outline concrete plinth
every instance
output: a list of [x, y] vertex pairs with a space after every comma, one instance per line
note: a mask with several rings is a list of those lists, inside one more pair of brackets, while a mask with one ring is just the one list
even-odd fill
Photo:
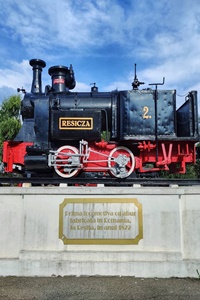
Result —
[[197, 277], [197, 270], [200, 270], [200, 187], [175, 187], [166, 188], [152, 187], [49, 187], [0, 187], [0, 276], [32, 276], [73, 275], [77, 276], [86, 275], [98, 275], [152, 277]]

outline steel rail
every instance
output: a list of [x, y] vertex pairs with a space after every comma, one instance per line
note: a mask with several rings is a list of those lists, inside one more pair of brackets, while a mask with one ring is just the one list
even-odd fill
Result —
[[60, 178], [54, 177], [56, 178], [32, 177], [30, 178], [26, 177], [8, 177], [2, 176], [0, 179], [0, 186], [4, 186], [8, 185], [12, 186], [19, 185], [25, 183], [29, 183], [33, 185], [53, 185], [66, 184], [70, 186], [79, 185], [91, 185], [102, 184], [106, 186], [133, 186], [134, 184], [138, 184], [142, 186], [168, 186], [172, 185], [183, 186], [200, 186], [200, 179], [174, 179], [152, 178], [128, 178], [124, 179], [114, 178], [78, 178], [80, 177], [72, 178]]

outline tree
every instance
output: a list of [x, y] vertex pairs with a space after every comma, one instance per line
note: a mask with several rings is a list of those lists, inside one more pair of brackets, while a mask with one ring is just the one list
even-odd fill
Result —
[[14, 95], [4, 100], [0, 108], [0, 159], [2, 155], [2, 146], [4, 141], [7, 140], [12, 140], [16, 136], [19, 131], [21, 127], [20, 116], [19, 112], [20, 110], [21, 100], [20, 96], [16, 95]]

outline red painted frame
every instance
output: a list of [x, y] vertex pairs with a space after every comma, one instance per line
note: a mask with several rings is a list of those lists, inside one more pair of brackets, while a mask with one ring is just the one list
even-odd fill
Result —
[[[139, 155], [135, 157], [135, 169], [140, 173], [144, 173], [164, 170], [169, 171], [172, 173], [186, 173], [186, 164], [189, 163], [195, 164], [196, 160], [195, 142], [191, 141], [160, 141], [156, 142], [148, 141], [138, 142]], [[107, 171], [108, 166], [106, 158], [113, 149], [118, 146], [116, 143], [109, 143], [102, 141], [98, 143], [89, 143], [88, 147], [92, 150], [88, 158], [83, 165], [83, 170], [90, 172], [100, 172], [104, 170]], [[26, 147], [34, 144], [31, 142], [23, 142], [5, 141], [3, 144], [3, 160], [5, 172], [14, 172], [13, 165], [24, 166], [24, 157], [26, 154]], [[105, 161], [100, 162], [105, 159]]]
[[3, 158], [4, 168], [5, 172], [13, 172], [14, 169], [13, 168], [14, 165], [23, 166], [24, 164], [24, 157], [26, 153], [26, 147], [29, 146], [33, 145], [33, 143], [31, 142], [21, 142], [9, 141], [5, 141], [3, 144]]

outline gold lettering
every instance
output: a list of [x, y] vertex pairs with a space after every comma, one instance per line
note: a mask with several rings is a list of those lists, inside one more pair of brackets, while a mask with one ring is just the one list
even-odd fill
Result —
[[151, 117], [151, 115], [147, 113], [149, 113], [149, 107], [148, 106], [144, 106], [143, 109], [143, 113], [144, 111], [143, 115], [143, 119], [150, 119]]
[[85, 129], [89, 130], [93, 129], [93, 118], [66, 118], [68, 117], [64, 118], [64, 117], [59, 119], [60, 125], [59, 129], [69, 129], [67, 130], [74, 129]]
[[63, 127], [67, 126], [66, 123], [66, 121], [64, 120], [62, 120], [62, 126], [65, 126]]
[[104, 230], [117, 230], [117, 225], [112, 225], [114, 226], [106, 226], [105, 225]]

